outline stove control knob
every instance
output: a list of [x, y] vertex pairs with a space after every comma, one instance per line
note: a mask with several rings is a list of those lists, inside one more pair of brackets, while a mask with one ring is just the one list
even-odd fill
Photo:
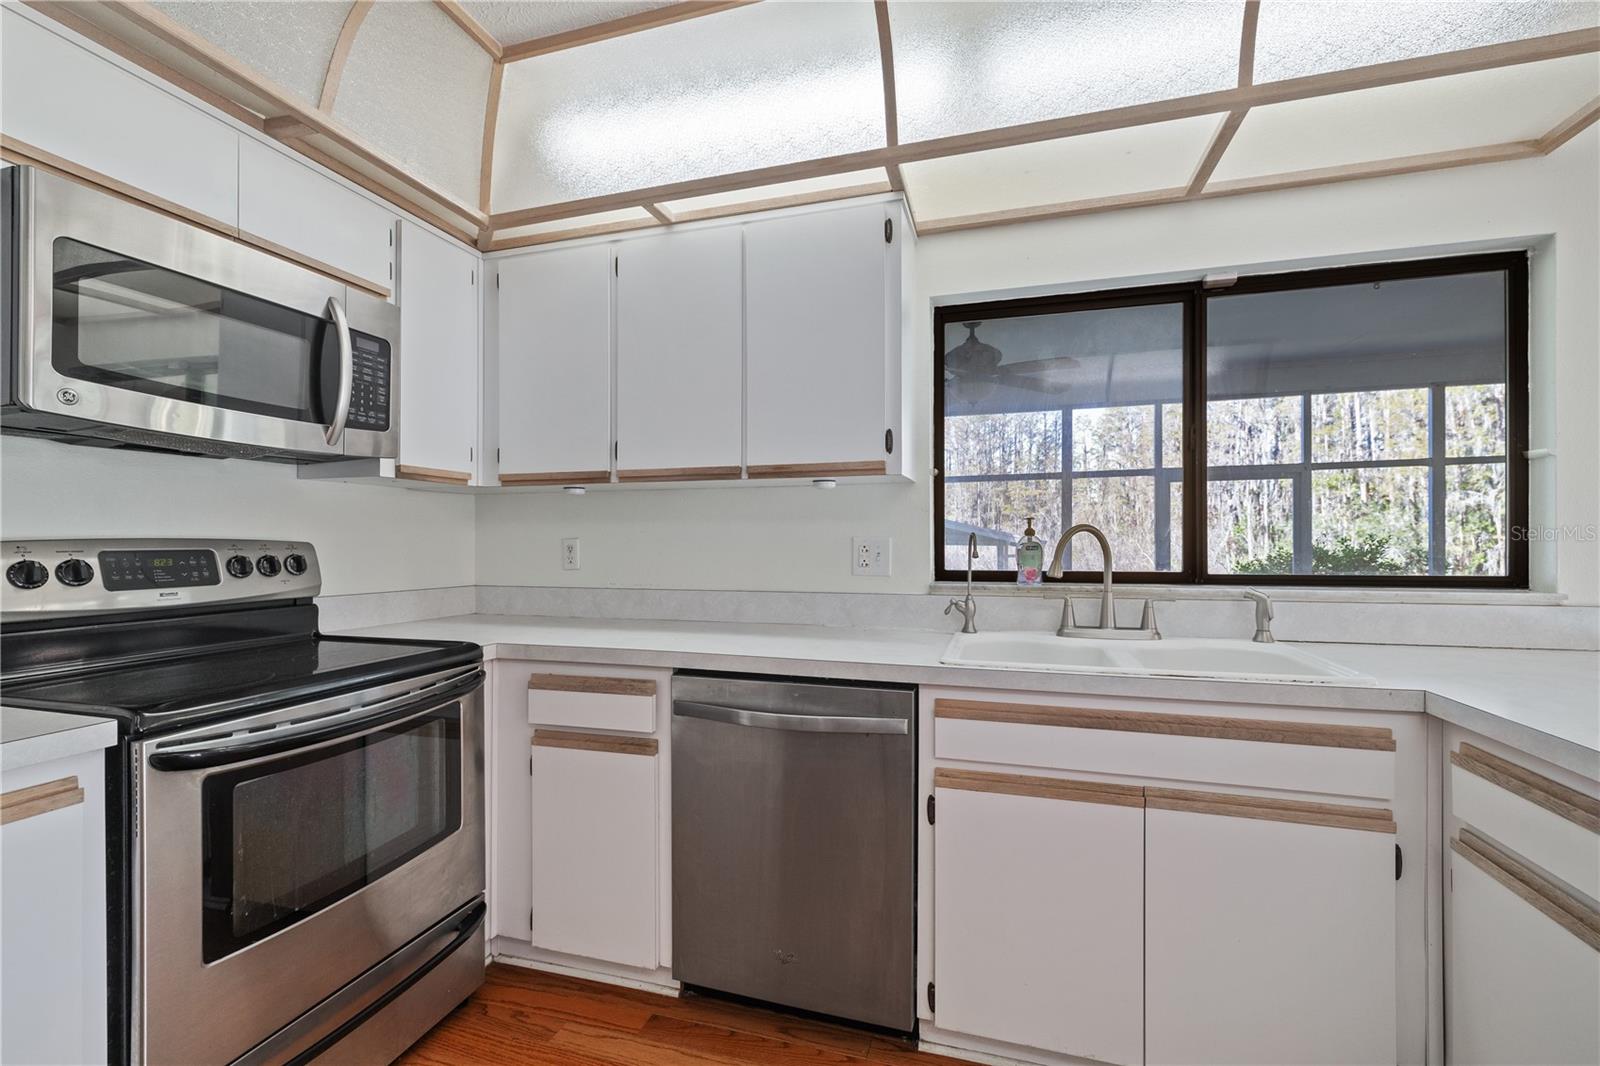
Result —
[[39, 588], [47, 582], [49, 575], [47, 567], [34, 560], [26, 559], [12, 564], [6, 571], [7, 581], [13, 586], [22, 589], [32, 589]]
[[307, 558], [298, 553], [293, 553], [286, 556], [283, 561], [284, 568], [291, 576], [301, 576], [308, 570]]
[[58, 564], [55, 570], [56, 577], [59, 581], [68, 586], [77, 587], [88, 584], [94, 576], [94, 570], [92, 566], [87, 560], [80, 558], [69, 558]]
[[248, 557], [241, 555], [232, 555], [225, 563], [227, 571], [233, 578], [247, 578], [254, 572], [254, 565]]
[[280, 564], [278, 559], [271, 555], [263, 555], [257, 558], [255, 565], [258, 572], [265, 577], [275, 577], [280, 571]]

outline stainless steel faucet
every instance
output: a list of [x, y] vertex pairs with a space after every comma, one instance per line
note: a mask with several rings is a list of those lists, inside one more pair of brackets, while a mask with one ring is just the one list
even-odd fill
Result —
[[1057, 578], [1063, 577], [1063, 557], [1072, 538], [1080, 533], [1089, 533], [1098, 543], [1102, 552], [1103, 565], [1100, 616], [1098, 625], [1093, 627], [1078, 627], [1073, 616], [1072, 601], [1070, 594], [1064, 598], [1061, 622], [1056, 635], [1064, 637], [1091, 634], [1098, 637], [1125, 639], [1160, 639], [1161, 635], [1156, 624], [1153, 601], [1146, 599], [1139, 626], [1132, 628], [1118, 628], [1115, 619], [1115, 601], [1113, 595], [1113, 560], [1111, 547], [1104, 533], [1093, 524], [1079, 523], [1068, 529], [1058, 541], [1046, 576]]
[[1268, 595], [1256, 589], [1248, 589], [1242, 594], [1255, 604], [1255, 631], [1252, 641], [1260, 643], [1272, 643], [1276, 640], [1270, 629], [1270, 623], [1274, 616], [1272, 601]]
[[977, 557], [976, 533], [969, 533], [967, 551], [967, 585], [965, 598], [961, 600], [951, 599], [943, 613], [948, 616], [954, 610], [958, 611], [963, 617], [962, 633], [973, 634], [978, 632], [975, 622], [976, 610], [977, 606], [972, 594], [973, 576], [973, 564]]

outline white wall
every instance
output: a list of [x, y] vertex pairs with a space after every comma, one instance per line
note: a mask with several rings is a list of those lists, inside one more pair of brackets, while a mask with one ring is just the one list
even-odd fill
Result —
[[5, 436], [0, 438], [0, 535], [6, 539], [97, 536], [210, 537], [243, 536], [309, 540], [316, 548], [322, 565], [325, 595], [435, 588], [475, 584], [473, 502], [466, 496], [297, 479], [293, 465], [128, 452]]
[[[1593, 128], [1549, 157], [1424, 174], [1111, 213], [922, 238], [917, 247], [913, 322], [907, 332], [907, 371], [917, 400], [913, 416], [926, 420], [931, 407], [932, 305], [999, 293], [1064, 291], [1195, 277], [1214, 270], [1257, 271], [1499, 247], [1534, 247], [1532, 318], [1533, 448], [1552, 447], [1560, 456], [1533, 464], [1533, 523], [1584, 527], [1600, 522], [1600, 369], [1600, 204], [1600, 129]], [[912, 437], [917, 484], [847, 486], [828, 492], [804, 488], [742, 488], [482, 496], [476, 505], [479, 572], [485, 584], [611, 587], [900, 592], [926, 592], [932, 569], [930, 443], [923, 431]], [[1535, 545], [1534, 586], [1567, 594], [1574, 603], [1600, 604], [1600, 547], [1591, 537]], [[887, 579], [853, 578], [848, 570], [851, 535], [892, 535], [895, 573]], [[582, 570], [560, 570], [559, 540], [570, 535], [582, 538]]]

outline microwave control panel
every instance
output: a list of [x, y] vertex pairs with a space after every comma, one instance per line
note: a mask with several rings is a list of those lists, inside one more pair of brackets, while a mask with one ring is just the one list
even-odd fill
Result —
[[352, 330], [353, 372], [351, 403], [346, 424], [347, 429], [386, 431], [390, 425], [391, 382], [392, 366], [390, 346], [387, 341]]

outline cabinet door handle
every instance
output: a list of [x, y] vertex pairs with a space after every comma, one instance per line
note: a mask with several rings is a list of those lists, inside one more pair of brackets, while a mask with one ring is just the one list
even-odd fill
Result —
[[81, 803], [86, 796], [75, 775], [0, 794], [0, 824], [8, 824]]

